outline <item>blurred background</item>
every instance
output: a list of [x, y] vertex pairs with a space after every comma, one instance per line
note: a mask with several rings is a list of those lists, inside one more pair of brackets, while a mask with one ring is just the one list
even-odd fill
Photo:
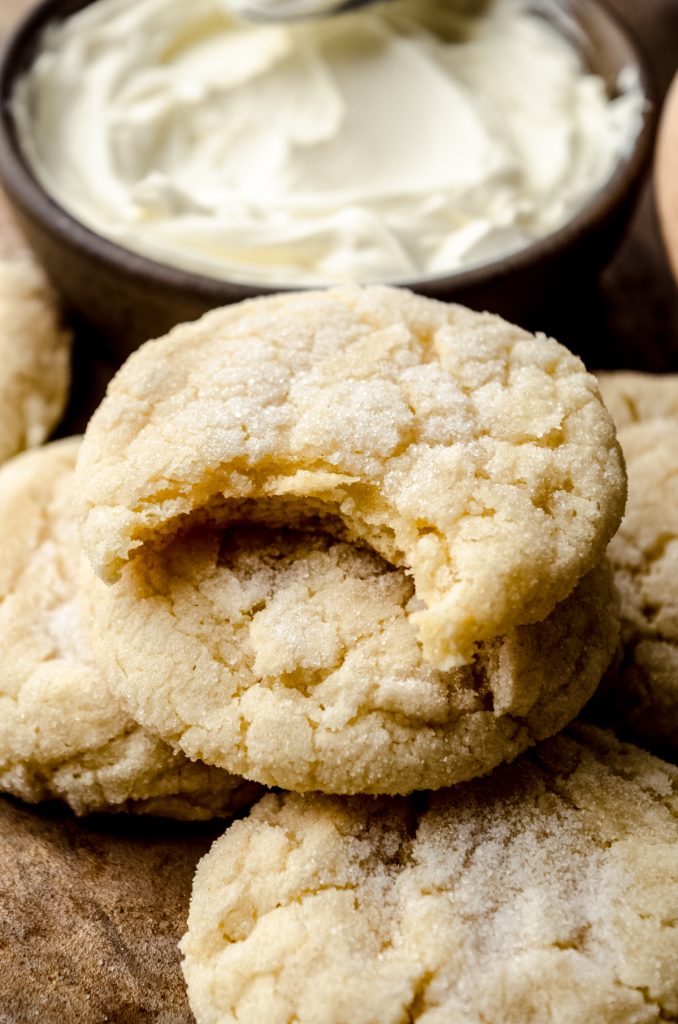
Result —
[[[554, 306], [541, 323], [532, 325], [550, 333], [583, 355], [591, 368], [635, 368], [656, 371], [678, 370], [678, 291], [671, 275], [659, 231], [650, 176], [631, 230], [616, 256], [599, 281], [592, 281], [573, 299], [570, 282], [562, 281], [562, 303]], [[678, 0], [608, 0], [608, 5], [616, 10], [635, 32], [649, 56], [658, 94], [662, 99], [678, 66]], [[65, 430], [81, 429], [97, 403], [114, 366], [92, 337], [80, 337], [76, 360], [76, 386]], [[0, 194], [0, 253], [17, 252], [23, 244], [4, 200]], [[32, 6], [34, 0], [0, 0], [0, 33], [6, 32], [20, 15]]]

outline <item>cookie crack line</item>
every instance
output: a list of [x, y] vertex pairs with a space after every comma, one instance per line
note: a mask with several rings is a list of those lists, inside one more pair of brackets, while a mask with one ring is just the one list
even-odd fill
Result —
[[[612, 735], [587, 727], [548, 741], [539, 752], [497, 772], [492, 778], [413, 799], [356, 800], [287, 794], [265, 798], [246, 820], [219, 840], [198, 868], [183, 951], [190, 1000], [218, 1015], [230, 1011], [243, 1024], [258, 1020], [267, 988], [256, 983], [271, 965], [283, 1020], [314, 1020], [327, 1024], [359, 1017], [413, 1024], [428, 1017], [492, 1023], [506, 1019], [560, 1020], [564, 1011], [571, 1019], [676, 1020], [675, 946], [675, 923], [662, 909], [675, 903], [677, 827], [669, 817], [659, 816], [662, 763], [640, 750], [620, 744]], [[231, 915], [238, 946], [229, 952], [213, 939], [216, 924]], [[313, 895], [355, 889], [364, 902], [313, 900]], [[622, 789], [610, 766], [626, 756], [633, 768]], [[569, 785], [583, 800], [548, 797], [554, 784]], [[640, 800], [637, 788], [650, 776], [657, 782], [650, 801]], [[307, 956], [314, 958], [314, 974], [303, 974]], [[250, 931], [251, 906], [257, 918], [256, 938]], [[608, 846], [603, 839], [612, 832], [618, 838]]]
[[206, 765], [194, 765], [140, 727], [109, 692], [85, 634], [85, 617], [79, 601], [81, 576], [91, 574], [79, 548], [72, 487], [79, 438], [68, 438], [15, 458], [0, 468], [0, 494], [6, 528], [0, 542], [2, 577], [0, 608], [0, 652], [4, 658], [8, 694], [0, 693], [0, 789], [31, 803], [47, 800], [62, 800], [78, 815], [95, 812], [149, 813], [184, 819], [213, 817], [247, 801], [249, 790], [237, 791], [243, 781]]
[[[664, 777], [671, 787], [670, 795], [661, 791], [636, 773], [631, 764], [625, 772], [614, 759], [606, 758], [604, 767], [612, 776], [624, 782], [632, 781], [643, 793], [657, 802], [674, 818], [678, 821], [678, 777], [673, 766], [666, 765], [659, 760], [655, 761], [657, 765], [670, 770]], [[560, 781], [566, 781], [573, 775], [574, 771], [566, 773], [544, 761], [540, 756], [540, 748], [538, 747], [527, 755], [539, 759], [539, 765], [546, 774], [557, 776]], [[581, 737], [584, 741], [592, 743], [600, 732], [592, 726], [575, 724], [568, 730], [577, 739]], [[622, 743], [620, 746], [621, 756], [628, 751], [635, 752], [639, 749], [631, 745]]]
[[659, 1012], [657, 1018], [661, 1021], [671, 1022], [671, 1024], [678, 1022], [678, 1015], [671, 1013], [667, 1011], [663, 1002], [652, 997], [648, 986], [635, 986], [616, 977], [615, 982], [622, 989], [639, 994], [642, 998], [644, 1005]]
[[417, 981], [414, 987], [410, 1001], [403, 1009], [404, 1015], [403, 1024], [416, 1024], [420, 1018], [427, 1009], [427, 996], [432, 984], [435, 980], [435, 973], [429, 970], [422, 973], [421, 977]]
[[357, 287], [270, 297], [219, 311], [141, 349], [123, 368], [88, 428], [78, 470], [83, 500], [83, 540], [97, 572], [110, 583], [133, 553], [158, 535], [174, 531], [189, 513], [230, 515], [229, 503], [271, 497], [326, 504], [345, 522], [350, 541], [361, 540], [411, 573], [422, 607], [412, 616], [429, 661], [444, 670], [471, 662], [477, 641], [502, 636], [515, 626], [544, 619], [599, 559], [620, 518], [625, 495], [624, 469], [610, 420], [582, 363], [553, 341], [531, 335], [500, 320], [394, 289]]
[[[617, 643], [617, 624], [610, 572], [601, 565], [549, 619], [487, 646], [475, 665], [442, 675], [427, 664], [406, 617], [412, 591], [401, 569], [396, 572], [365, 550], [309, 533], [278, 533], [258, 525], [225, 546], [222, 532], [212, 528], [182, 535], [161, 549], [143, 552], [110, 589], [89, 576], [86, 599], [94, 649], [111, 688], [134, 718], [183, 753], [269, 785], [306, 791], [399, 793], [449, 784], [487, 772], [567, 722], [592, 692]], [[488, 703], [484, 686], [496, 699]]]

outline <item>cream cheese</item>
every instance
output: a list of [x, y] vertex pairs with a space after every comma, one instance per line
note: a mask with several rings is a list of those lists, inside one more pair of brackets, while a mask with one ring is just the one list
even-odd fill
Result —
[[627, 82], [617, 98], [609, 99], [602, 79], [585, 72], [575, 49], [527, 0], [495, 0], [479, 14], [461, 12], [480, 6], [452, 0], [399, 0], [335, 18], [284, 25], [253, 26], [229, 15], [225, 0], [100, 0], [45, 34], [42, 51], [16, 92], [14, 103], [22, 144], [41, 182], [64, 207], [97, 232], [156, 260], [213, 276], [272, 286], [337, 282], [410, 280], [468, 268], [521, 248], [564, 224], [610, 176], [642, 126], [643, 101], [637, 82]]

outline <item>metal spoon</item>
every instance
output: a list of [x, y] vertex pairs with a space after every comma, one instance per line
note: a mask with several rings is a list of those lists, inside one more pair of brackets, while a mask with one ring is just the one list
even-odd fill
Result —
[[332, 0], [221, 0], [229, 11], [248, 21], [264, 23], [277, 23], [306, 20], [323, 17], [330, 17], [358, 9], [383, 0]]

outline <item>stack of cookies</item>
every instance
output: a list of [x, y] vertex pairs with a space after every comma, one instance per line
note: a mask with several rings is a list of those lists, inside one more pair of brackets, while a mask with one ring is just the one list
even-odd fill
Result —
[[[46, 448], [0, 470], [0, 494], [19, 495], [15, 565], [0, 608], [0, 643], [14, 629], [20, 640], [29, 612], [19, 610], [4, 628], [1, 615], [20, 591], [33, 613], [39, 672], [27, 656], [13, 689], [13, 723], [1, 750], [15, 744], [2, 785], [31, 799], [62, 795], [78, 812], [106, 806], [201, 818], [253, 804], [264, 785], [278, 789], [232, 825], [198, 868], [187, 935], [182, 944], [189, 998], [199, 1024], [542, 1024], [542, 1022], [650, 1022], [678, 1017], [678, 771], [588, 724], [558, 734], [593, 696], [619, 642], [619, 599], [605, 552], [625, 510], [626, 470], [609, 413], [581, 362], [551, 339], [536, 337], [493, 316], [437, 303], [394, 288], [346, 288], [270, 297], [214, 312], [144, 347], [121, 369], [86, 433], [74, 469], [78, 440]], [[32, 706], [54, 698], [54, 720], [26, 736]], [[41, 745], [44, 736], [63, 737], [51, 762]], [[76, 726], [63, 711], [76, 700], [84, 708]]]
[[622, 516], [626, 492], [623, 462], [611, 421], [580, 361], [558, 345], [494, 318], [385, 288], [349, 289], [262, 299], [218, 311], [142, 348], [121, 370], [88, 428], [78, 463], [77, 488], [83, 508], [83, 545], [96, 574], [83, 586], [94, 651], [112, 689], [135, 719], [186, 755], [270, 786], [345, 794], [401, 794], [446, 786], [483, 774], [571, 722], [594, 691], [613, 652], [619, 627], [613, 585], [602, 555]]

